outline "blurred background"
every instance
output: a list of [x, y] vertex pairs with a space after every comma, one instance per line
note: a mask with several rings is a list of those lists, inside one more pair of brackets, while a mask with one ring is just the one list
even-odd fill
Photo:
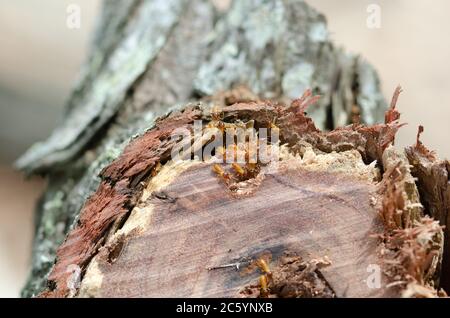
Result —
[[[0, 297], [17, 297], [27, 275], [33, 231], [33, 211], [35, 203], [45, 187], [45, 180], [37, 178], [26, 180], [11, 167], [12, 162], [32, 144], [47, 137], [62, 114], [62, 108], [77, 77], [77, 72], [86, 55], [102, 0], [0, 0], [0, 219]], [[445, 0], [339, 0], [306, 0], [327, 16], [331, 36], [337, 45], [345, 47], [347, 51], [360, 54], [375, 66], [380, 75], [385, 96], [389, 101], [396, 84], [402, 84], [404, 91], [398, 105], [402, 113], [402, 119], [409, 124], [400, 131], [398, 142], [399, 147], [414, 143], [418, 124], [422, 124], [426, 127], [422, 140], [431, 148], [437, 150], [442, 157], [450, 158], [450, 149], [447, 138], [450, 134], [450, 65], [450, 43], [447, 36], [450, 29], [450, 2]], [[68, 4], [77, 4], [81, 9], [81, 29], [68, 29], [66, 24]], [[381, 9], [381, 28], [368, 28], [366, 22], [369, 15], [367, 9], [370, 4], [377, 4]], [[214, 0], [226, 5], [227, 0]]]

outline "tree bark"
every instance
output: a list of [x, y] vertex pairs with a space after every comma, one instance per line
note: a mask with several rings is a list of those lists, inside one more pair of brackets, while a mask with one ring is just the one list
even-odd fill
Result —
[[[201, 296], [249, 296], [256, 273], [241, 279], [230, 271], [203, 271], [199, 264], [212, 267], [246, 258], [248, 267], [267, 249], [275, 269], [269, 293], [280, 296], [280, 289], [298, 275], [285, 270], [287, 256], [293, 258], [303, 270], [301, 282], [312, 280], [323, 296], [370, 296], [372, 291], [359, 285], [367, 264], [357, 261], [358, 244], [341, 254], [341, 239], [329, 244], [323, 236], [332, 225], [327, 223], [351, 219], [346, 231], [344, 224], [329, 235], [335, 238], [351, 237], [359, 244], [369, 244], [369, 258], [376, 262], [379, 244], [370, 243], [367, 233], [377, 219], [377, 207], [370, 205], [370, 195], [381, 203], [389, 188], [377, 192], [382, 180], [363, 182], [356, 175], [335, 176], [336, 171], [316, 171], [316, 176], [306, 168], [271, 175], [272, 181], [264, 185], [265, 192], [256, 191], [252, 200], [225, 199], [230, 210], [245, 211], [240, 204], [250, 206], [267, 199], [269, 193], [288, 193], [293, 197], [301, 196], [307, 189], [314, 189], [315, 199], [303, 207], [308, 210], [320, 206], [317, 219], [297, 218], [287, 212], [298, 203], [280, 197], [281, 206], [269, 205], [260, 213], [270, 219], [275, 209], [285, 211], [277, 217], [285, 221], [275, 226], [255, 222], [259, 216], [248, 215], [239, 231], [241, 235], [251, 235], [241, 244], [232, 240], [233, 226], [227, 223], [245, 217], [238, 213], [230, 215], [231, 221], [210, 217], [195, 235], [187, 230], [170, 235], [169, 228], [201, 221], [193, 213], [200, 211], [205, 217], [223, 212], [217, 205], [219, 196], [228, 197], [229, 188], [222, 189], [211, 174], [211, 163], [181, 169], [158, 191], [149, 190], [153, 177], [170, 177], [168, 152], [173, 146], [168, 136], [177, 127], [191, 127], [193, 120], [213, 121], [204, 108], [213, 103], [223, 106], [224, 120], [232, 123], [253, 121], [260, 126], [270, 125], [269, 119], [277, 118], [283, 141], [305, 161], [305, 154], [330, 156], [326, 160], [337, 160], [333, 152], [353, 151], [355, 157], [344, 159], [349, 164], [359, 164], [366, 177], [371, 169], [370, 162], [377, 159], [384, 179], [390, 166], [384, 152], [392, 141], [398, 126], [393, 120], [375, 128], [353, 128], [327, 133], [320, 132], [360, 121], [370, 125], [381, 122], [386, 108], [375, 71], [359, 57], [347, 54], [329, 41], [324, 17], [302, 1], [235, 1], [227, 11], [220, 11], [207, 1], [164, 0], [150, 1], [106, 1], [91, 51], [78, 83], [67, 104], [64, 119], [48, 140], [32, 147], [16, 164], [26, 172], [46, 175], [50, 183], [36, 210], [36, 232], [30, 277], [23, 291], [23, 296]], [[116, 288], [129, 266], [139, 259], [139, 253], [127, 252], [144, 248], [156, 253], [151, 263], [161, 273], [168, 271], [167, 264], [175, 264], [174, 271], [162, 282], [147, 281], [143, 290], [132, 284], [121, 290]], [[293, 108], [288, 106], [281, 110], [255, 97], [286, 102], [301, 95], [308, 87], [322, 96], [317, 105], [307, 109], [315, 124], [301, 114], [292, 119]], [[394, 225], [403, 229], [412, 220], [432, 235], [425, 248], [426, 255], [442, 246], [441, 231], [421, 219], [423, 212], [401, 207], [405, 211], [404, 223]], [[186, 186], [190, 175], [195, 175], [199, 184], [210, 184], [205, 203], [199, 203], [201, 192], [190, 193], [182, 207], [172, 203], [173, 193], [188, 193]], [[431, 263], [415, 277], [417, 285], [432, 289], [439, 275], [440, 253], [428, 258]], [[137, 210], [154, 210], [155, 206], [167, 212], [155, 221], [161, 234], [149, 233]], [[168, 242], [180, 242], [184, 239], [204, 242], [203, 248], [217, 251], [202, 258], [195, 258], [197, 246], [189, 243], [173, 246], [164, 252], [157, 248]], [[316, 221], [318, 225], [318, 242], [307, 241], [302, 249], [292, 243], [292, 237], [300, 236]], [[328, 262], [308, 257], [308, 253], [326, 254], [325, 249], [333, 250], [331, 262], [343, 263], [347, 257], [353, 260], [350, 267], [341, 266], [319, 269]], [[405, 164], [404, 178], [398, 182], [412, 185], [399, 192], [411, 198], [415, 185]], [[445, 224], [449, 204], [445, 203], [431, 214]], [[392, 226], [387, 218], [376, 227], [388, 239]], [[340, 202], [335, 216], [329, 215], [330, 203], [325, 202], [330, 195]], [[349, 196], [337, 186], [338, 181], [347, 184], [358, 193]], [[177, 112], [181, 105], [202, 99], [204, 104]], [[312, 291], [296, 285], [294, 295], [310, 295]], [[350, 289], [335, 282], [341, 276], [349, 277]], [[140, 234], [133, 230], [133, 222], [143, 222]], [[185, 286], [174, 278], [181, 276], [192, 283]], [[142, 238], [142, 245], [131, 243], [133, 235]], [[385, 295], [388, 291], [384, 288], [374, 291], [375, 296]], [[147, 278], [155, 273], [135, 268]], [[360, 217], [360, 210], [370, 210], [369, 216]], [[170, 110], [175, 111], [160, 120], [155, 119]], [[327, 191], [317, 191], [329, 184], [336, 184]], [[202, 278], [195, 282], [190, 280], [195, 273]], [[109, 270], [104, 269], [111, 263], [119, 264]], [[155, 170], [159, 161], [164, 173]], [[293, 127], [305, 127], [307, 131], [298, 131]], [[236, 86], [245, 85], [252, 93]], [[138, 275], [132, 277], [132, 281], [143, 279]], [[311, 146], [311, 152], [306, 152], [305, 144]], [[296, 178], [307, 181], [298, 185]]]

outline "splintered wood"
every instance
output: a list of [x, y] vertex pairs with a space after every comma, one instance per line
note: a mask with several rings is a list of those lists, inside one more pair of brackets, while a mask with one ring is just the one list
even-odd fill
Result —
[[[199, 103], [160, 119], [154, 128], [132, 141], [122, 155], [102, 172], [103, 181], [98, 190], [85, 204], [78, 223], [58, 251], [56, 264], [49, 278], [49, 288], [40, 296], [49, 297], [283, 297], [427, 297], [445, 295], [438, 288], [446, 286], [448, 253], [443, 251], [444, 238], [443, 225], [448, 225], [449, 209], [448, 163], [440, 161], [419, 142], [404, 153], [392, 147], [396, 132], [401, 126], [396, 104], [401, 89], [397, 88], [385, 123], [373, 126], [353, 125], [326, 132], [321, 132], [305, 114], [306, 108], [318, 100], [309, 90], [289, 106], [259, 100], [246, 90], [238, 90], [212, 98], [207, 102], [222, 101], [221, 112], [210, 111], [210, 105]], [[210, 157], [198, 158], [189, 154], [180, 162], [169, 156], [179, 140], [169, 137], [176, 128], [184, 127], [187, 132], [195, 131], [194, 122], [197, 118], [206, 127], [223, 133], [228, 129], [268, 128], [270, 138], [265, 139], [278, 155], [264, 162], [259, 156], [251, 163], [248, 148], [237, 146], [218, 149]], [[70, 274], [65, 268], [76, 264], [82, 271], [80, 287], [75, 290], [67, 284]], [[206, 133], [200, 141], [193, 141], [190, 150], [204, 149], [218, 138]], [[223, 162], [218, 159], [237, 158], [241, 151], [245, 162]], [[431, 187], [436, 178], [440, 178], [439, 188]], [[280, 134], [276, 142], [270, 132]]]

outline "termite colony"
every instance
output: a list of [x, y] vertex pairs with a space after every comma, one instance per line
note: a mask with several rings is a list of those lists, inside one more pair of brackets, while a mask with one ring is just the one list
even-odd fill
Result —
[[[263, 163], [260, 157], [260, 144], [263, 142], [271, 142], [271, 138], [259, 139], [256, 132], [254, 119], [247, 122], [237, 121], [233, 123], [227, 123], [222, 120], [222, 116], [219, 108], [214, 107], [211, 116], [212, 120], [207, 124], [206, 128], [220, 130], [225, 146], [220, 146], [215, 149], [215, 157], [224, 164], [229, 163], [229, 170], [225, 171], [222, 164], [215, 163], [212, 167], [213, 172], [223, 181], [228, 185], [235, 183], [244, 181], [255, 178], [260, 171]], [[271, 121], [267, 126], [261, 128], [267, 128], [268, 135], [272, 137], [272, 132], [279, 128]], [[231, 143], [226, 139], [232, 137]], [[244, 133], [239, 136], [239, 132]]]
[[[289, 113], [300, 118], [304, 116], [306, 108], [310, 105], [315, 103], [319, 100], [320, 96], [313, 96], [312, 91], [308, 89], [300, 98], [293, 100], [289, 107], [285, 107], [280, 104], [267, 101], [268, 105], [272, 106], [272, 113], [264, 115], [264, 119], [258, 122], [254, 120], [249, 120], [245, 122], [239, 119], [231, 123], [225, 122], [222, 110], [217, 106], [213, 107], [211, 113], [211, 121], [206, 125], [206, 129], [217, 129], [222, 135], [225, 147], [221, 146], [216, 148], [215, 155], [221, 162], [231, 164], [227, 170], [221, 165], [217, 163], [212, 166], [213, 172], [233, 190], [233, 184], [248, 180], [253, 179], [260, 173], [262, 167], [277, 159], [274, 154], [273, 150], [280, 146], [279, 143], [280, 129], [277, 125], [277, 116], [284, 116]], [[232, 136], [232, 144], [229, 143], [230, 136]], [[243, 137], [239, 137], [239, 132], [240, 132]]]
[[320, 258], [304, 259], [296, 253], [291, 251], [286, 250], [274, 260], [270, 252], [265, 252], [252, 261], [250, 263], [241, 274], [250, 274], [256, 271], [260, 273], [257, 283], [245, 286], [239, 293], [241, 297], [252, 298], [312, 298], [316, 297], [331, 298], [336, 297], [335, 293], [329, 284], [320, 274], [320, 270], [331, 265], [331, 261], [325, 256]]

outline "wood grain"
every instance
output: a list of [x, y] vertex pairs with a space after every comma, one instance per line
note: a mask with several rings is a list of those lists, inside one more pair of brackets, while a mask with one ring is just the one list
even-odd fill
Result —
[[301, 170], [282, 170], [267, 176], [254, 194], [250, 197], [236, 198], [227, 193], [226, 188], [211, 171], [211, 167], [205, 163], [188, 169], [163, 190], [164, 195], [154, 195], [144, 204], [153, 207], [150, 226], [141, 234], [129, 236], [121, 245], [123, 249], [113, 263], [106, 248], [101, 250], [96, 258], [102, 276], [102, 284], [98, 296], [103, 297], [236, 297], [246, 285], [257, 282], [257, 273], [245, 275], [244, 271], [231, 268], [206, 270], [210, 267], [237, 262], [245, 258], [257, 258], [261, 253], [270, 252], [273, 262], [285, 251], [294, 252], [306, 259], [328, 256], [333, 265], [322, 270], [322, 274], [338, 297], [376, 297], [385, 294], [385, 289], [369, 289], [365, 281], [368, 276], [367, 266], [379, 263], [376, 254], [376, 241], [370, 235], [382, 231], [382, 225], [378, 222], [376, 209], [370, 204], [372, 196], [376, 196], [374, 183], [359, 181], [341, 174]]

